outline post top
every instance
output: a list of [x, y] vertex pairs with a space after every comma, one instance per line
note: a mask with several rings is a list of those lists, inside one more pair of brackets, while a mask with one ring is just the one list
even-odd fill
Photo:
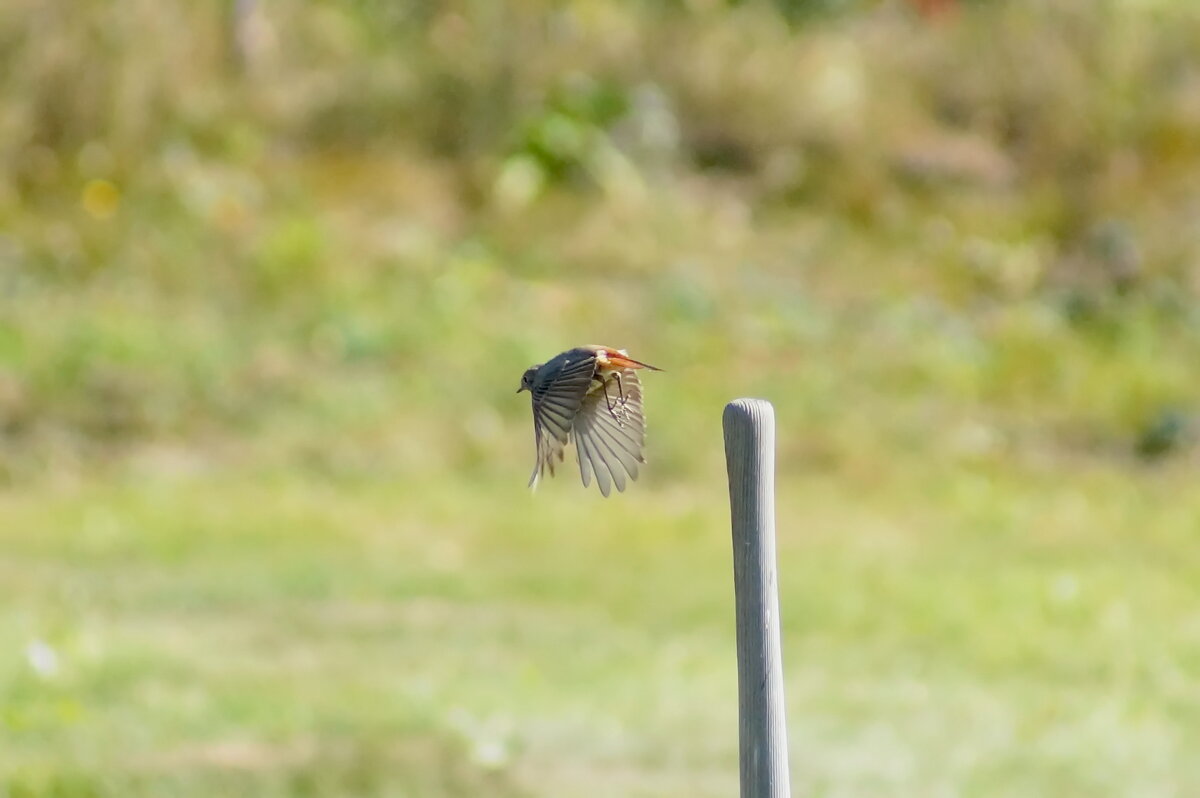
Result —
[[774, 412], [773, 405], [768, 400], [755, 398], [739, 398], [728, 403], [725, 407], [723, 415], [723, 424], [727, 428], [732, 424], [740, 424], [749, 423], [754, 426], [759, 426], [765, 423], [774, 422]]

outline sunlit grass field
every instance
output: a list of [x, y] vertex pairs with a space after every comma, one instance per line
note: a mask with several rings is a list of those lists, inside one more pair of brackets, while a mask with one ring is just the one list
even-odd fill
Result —
[[[780, 585], [794, 794], [815, 796], [1186, 796], [1200, 793], [1200, 448], [1200, 233], [1200, 15], [1190, 2], [970, 2], [928, 19], [901, 3], [335, 3], [261, 2], [244, 21], [197, 4], [152, 2], [19, 3], [0, 15], [0, 601], [0, 798], [168, 796], [734, 796], [738, 786], [732, 571], [720, 418], [723, 404], [742, 395], [770, 398], [777, 410]], [[649, 463], [637, 484], [605, 501], [569, 468], [529, 493], [534, 444], [527, 396], [514, 394], [526, 366], [586, 342], [614, 345], [666, 371], [646, 376]]]
[[[736, 792], [736, 712], [728, 533], [720, 481], [659, 483], [610, 502], [557, 483], [533, 500], [501, 481], [322, 479], [307, 475], [235, 472], [188, 479], [149, 476], [11, 493], [4, 499], [5, 788], [13, 795], [385, 795], [727, 795]], [[780, 566], [790, 733], [797, 789], [813, 794], [1123, 795], [1188, 793], [1200, 780], [1193, 752], [1200, 741], [1195, 679], [1200, 642], [1194, 602], [1200, 566], [1193, 543], [1199, 511], [1190, 474], [1133, 475], [1101, 470], [1063, 477], [973, 468], [878, 474], [862, 482], [784, 468], [780, 485]]]

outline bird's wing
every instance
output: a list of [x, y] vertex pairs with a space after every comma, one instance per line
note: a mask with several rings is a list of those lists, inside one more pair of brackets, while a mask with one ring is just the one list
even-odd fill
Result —
[[573, 429], [583, 484], [587, 487], [593, 472], [602, 495], [608, 497], [612, 481], [620, 492], [626, 487], [626, 473], [632, 481], [637, 479], [639, 463], [644, 463], [642, 452], [645, 434], [642, 392], [637, 373], [629, 368], [620, 372], [620, 386], [612, 379], [604, 389], [598, 389], [586, 395], [574, 420]]
[[532, 401], [537, 459], [528, 484], [534, 488], [546, 469], [554, 476], [555, 459], [562, 461], [564, 448], [569, 439], [572, 423], [591, 382], [595, 368], [595, 355], [589, 355], [567, 360], [557, 367], [547, 364], [552, 370], [532, 388]]

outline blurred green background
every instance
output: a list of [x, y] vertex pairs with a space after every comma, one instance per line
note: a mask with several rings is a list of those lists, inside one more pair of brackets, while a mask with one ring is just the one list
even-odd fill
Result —
[[[1000, 0], [953, 3], [672, 0], [395, 1], [8, 0], [0, 12], [0, 796], [729, 796], [737, 793], [736, 683], [727, 503], [720, 408], [736, 396], [766, 396], [777, 406], [781, 594], [795, 792], [813, 796], [1182, 796], [1200, 794], [1200, 494], [1196, 489], [1200, 336], [1200, 6], [1187, 0]], [[571, 469], [528, 494], [533, 447], [528, 398], [514, 395], [523, 368], [584, 342], [619, 346], [667, 371], [646, 378], [649, 467], [628, 492], [605, 501]]]

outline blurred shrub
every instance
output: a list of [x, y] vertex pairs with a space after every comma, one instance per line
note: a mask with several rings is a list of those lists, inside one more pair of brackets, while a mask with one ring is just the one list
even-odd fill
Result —
[[559, 181], [580, 177], [588, 171], [587, 166], [598, 159], [597, 151], [607, 145], [610, 127], [628, 111], [629, 102], [621, 86], [598, 83], [582, 75], [575, 75], [553, 88], [543, 105], [519, 128], [516, 152], [532, 160], [551, 181]]
[[[814, 413], [849, 402], [892, 409], [890, 390], [917, 402], [940, 393], [1069, 428], [1074, 422], [1145, 451], [1181, 451], [1188, 439], [1155, 415], [1200, 401], [1186, 376], [1198, 353], [1200, 253], [1195, 224], [1200, 148], [1200, 12], [1185, 0], [967, 3], [931, 19], [898, 2], [389, 2], [281, 0], [235, 5], [129, 0], [123, 3], [13, 0], [0, 16], [0, 450], [11, 462], [83, 458], [143, 440], [192, 439], [222, 429], [248, 439], [268, 425], [332, 425], [357, 447], [394, 447], [418, 462], [420, 437], [449, 462], [481, 461], [480, 440], [504, 444], [469, 396], [499, 397], [510, 363], [543, 356], [544, 341], [610, 330], [716, 359], [695, 384], [720, 394], [724, 375], [773, 380]], [[817, 398], [794, 365], [801, 353], [832, 372]], [[418, 437], [383, 433], [390, 417], [427, 419]], [[428, 376], [433, 365], [465, 387], [450, 401]], [[450, 417], [483, 418], [466, 434]], [[882, 417], [899, 428], [920, 415]]]

